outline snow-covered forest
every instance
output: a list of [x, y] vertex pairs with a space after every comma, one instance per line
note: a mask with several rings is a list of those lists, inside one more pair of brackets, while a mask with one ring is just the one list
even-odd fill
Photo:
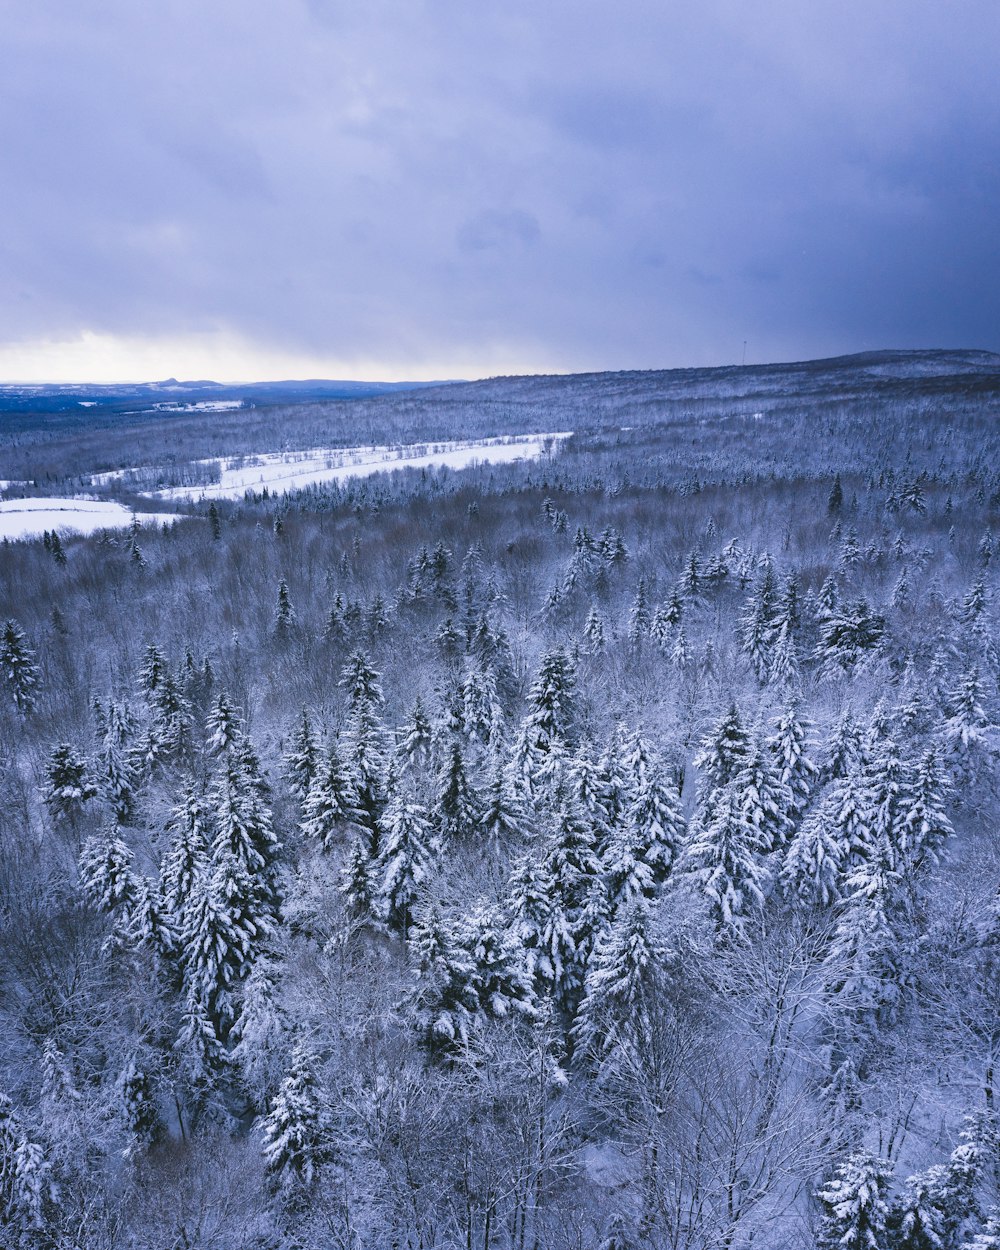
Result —
[[[1000, 358], [931, 353], [853, 359], [823, 367], [497, 380], [400, 396], [92, 428], [21, 425], [0, 449], [0, 474], [28, 495], [72, 494], [90, 474], [274, 450], [575, 431], [524, 463], [404, 471], [186, 505], [177, 523], [1, 544], [0, 571], [0, 1246], [69, 1250], [741, 1250], [987, 1250], [1000, 1246], [1000, 784], [1000, 429]], [[144, 507], [111, 478], [102, 495]]]

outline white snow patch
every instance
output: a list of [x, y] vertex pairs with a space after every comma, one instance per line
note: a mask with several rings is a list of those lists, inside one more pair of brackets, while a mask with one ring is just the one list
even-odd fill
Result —
[[[146, 497], [166, 500], [241, 499], [248, 490], [259, 493], [266, 487], [271, 494], [281, 494], [315, 484], [336, 482], [397, 469], [447, 466], [458, 470], [478, 463], [498, 464], [538, 458], [573, 432], [557, 432], [486, 439], [391, 446], [381, 445], [271, 453], [218, 460], [212, 459], [195, 462], [206, 465], [218, 464], [221, 471], [220, 481], [212, 484], [173, 487], [145, 493]], [[117, 470], [92, 476], [91, 483], [103, 485], [121, 479], [130, 470]]]
[[174, 401], [167, 403], [159, 403], [154, 405], [154, 409], [181, 412], [198, 411], [202, 412], [234, 410], [242, 407], [243, 400], [208, 400], [191, 402]]
[[62, 533], [88, 535], [102, 529], [128, 528], [135, 518], [140, 525], [170, 523], [180, 519], [177, 513], [135, 513], [117, 502], [74, 498], [38, 497], [18, 500], [0, 501], [0, 539], [28, 539], [40, 536], [47, 530], [57, 530]]

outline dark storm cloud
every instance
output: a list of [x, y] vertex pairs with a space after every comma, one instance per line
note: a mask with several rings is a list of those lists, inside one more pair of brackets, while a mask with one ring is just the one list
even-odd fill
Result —
[[461, 4], [454, 0], [283, 3], [106, 0], [100, 7], [41, 1], [0, 7], [5, 63], [0, 82], [0, 343], [96, 334], [169, 338], [221, 331], [307, 359], [384, 361], [386, 374], [459, 360], [567, 368], [713, 362], [737, 358], [746, 337], [752, 358], [785, 358], [878, 345], [1000, 346], [1000, 251], [994, 243], [1000, 196], [1000, 95], [995, 86], [1000, 9], [990, 0], [947, 6], [910, 0], [869, 5], [594, 3]]

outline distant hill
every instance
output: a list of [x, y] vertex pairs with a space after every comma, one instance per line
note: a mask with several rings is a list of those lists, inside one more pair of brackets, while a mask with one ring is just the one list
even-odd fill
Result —
[[220, 383], [210, 380], [180, 381], [170, 378], [158, 382], [111, 384], [0, 384], [0, 412], [62, 412], [92, 408], [126, 411], [189, 411], [196, 408], [206, 409], [364, 398], [433, 386], [441, 383], [360, 381], [315, 379], [248, 383]]

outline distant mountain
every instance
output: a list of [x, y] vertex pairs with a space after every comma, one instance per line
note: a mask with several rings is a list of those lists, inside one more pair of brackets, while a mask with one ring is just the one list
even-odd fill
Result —
[[365, 398], [440, 385], [436, 382], [389, 382], [315, 379], [248, 383], [220, 383], [210, 380], [167, 380], [145, 383], [102, 384], [0, 384], [0, 412], [65, 412], [71, 410], [93, 408], [141, 412], [246, 407], [274, 404]]

